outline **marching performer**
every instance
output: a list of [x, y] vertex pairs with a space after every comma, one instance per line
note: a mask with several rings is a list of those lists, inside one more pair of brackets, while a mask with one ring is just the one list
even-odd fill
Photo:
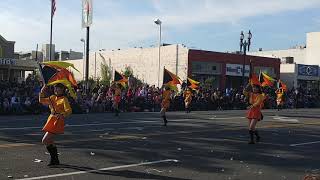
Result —
[[183, 96], [184, 98], [185, 107], [186, 113], [190, 113], [191, 111], [192, 94], [192, 90], [189, 88], [187, 88], [184, 92]]
[[115, 111], [115, 116], [119, 116], [120, 110], [119, 111], [119, 106], [121, 99], [121, 85], [120, 83], [116, 83], [115, 85], [113, 99], [113, 107]]
[[[254, 134], [256, 137], [256, 141], [259, 142], [260, 141], [260, 137], [257, 130], [256, 129], [256, 125], [258, 121], [262, 120], [263, 116], [262, 117], [261, 109], [263, 105], [264, 97], [262, 93], [261, 87], [258, 85], [252, 85], [248, 84], [243, 93], [249, 98], [249, 102], [250, 106], [249, 105], [247, 114], [248, 122], [248, 126], [250, 138], [249, 144], [255, 144], [254, 138]], [[252, 91], [248, 90], [250, 89], [250, 86], [252, 86]]]
[[280, 89], [277, 89], [275, 93], [276, 93], [276, 98], [277, 96], [276, 100], [278, 111], [283, 108], [284, 100], [284, 90], [282, 88], [278, 88]]
[[64, 132], [64, 119], [69, 116], [72, 112], [68, 99], [65, 94], [65, 86], [62, 84], [57, 84], [55, 85], [54, 86], [54, 94], [49, 96], [45, 96], [48, 92], [48, 86], [44, 85], [39, 95], [39, 102], [44, 105], [49, 105], [50, 110], [51, 112], [45, 125], [42, 130], [45, 132], [44, 138], [43, 136], [42, 143], [47, 146], [46, 147], [51, 157], [50, 163], [47, 166], [58, 165], [60, 164], [58, 156], [57, 148], [54, 142], [54, 137], [59, 134], [63, 134]]
[[172, 93], [169, 87], [167, 86], [166, 85], [165, 89], [162, 94], [162, 98], [161, 109], [160, 114], [163, 119], [164, 123], [164, 126], [167, 126], [167, 122], [168, 122], [166, 118], [166, 112], [169, 108], [170, 107], [171, 93]]

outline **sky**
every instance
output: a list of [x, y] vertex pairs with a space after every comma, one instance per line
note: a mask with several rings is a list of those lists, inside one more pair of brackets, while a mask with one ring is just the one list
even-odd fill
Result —
[[[265, 50], [278, 49], [286, 49], [298, 45], [305, 44], [306, 33], [320, 31], [320, 0], [203, 0], [93, 0], [93, 23], [90, 29], [90, 51], [101, 49], [122, 49], [136, 47], [148, 47], [158, 44], [159, 28], [153, 21], [158, 17], [162, 22], [162, 42], [172, 44], [179, 43], [191, 48], [225, 52], [230, 51], [238, 51], [240, 31], [248, 32], [250, 29], [253, 35], [252, 42], [252, 52], [261, 48]], [[0, 0], [0, 33], [6, 40], [16, 41], [15, 52], [35, 50], [37, 44], [49, 43], [50, 31], [50, 0]], [[56, 46], [56, 50], [70, 50], [83, 51], [83, 44], [80, 39], [85, 38], [86, 32], [81, 26], [82, 4], [81, 0], [56, 0], [56, 11], [53, 21], [53, 42]]]

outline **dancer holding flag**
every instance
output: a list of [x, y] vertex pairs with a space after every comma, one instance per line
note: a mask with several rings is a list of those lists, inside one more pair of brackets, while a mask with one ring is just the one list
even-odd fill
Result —
[[249, 99], [249, 103], [247, 115], [248, 121], [248, 125], [249, 133], [250, 137], [249, 144], [255, 144], [254, 138], [254, 134], [256, 137], [256, 141], [259, 142], [261, 138], [258, 133], [256, 129], [256, 125], [258, 121], [260, 121], [263, 117], [262, 112], [261, 114], [261, 109], [263, 105], [264, 99], [265, 99], [262, 93], [261, 84], [258, 77], [253, 73], [252, 72], [253, 67], [250, 59], [250, 65], [249, 82], [246, 87], [243, 91], [244, 95]]
[[160, 114], [163, 119], [164, 125], [165, 126], [167, 126], [168, 120], [167, 122], [166, 112], [169, 108], [171, 99], [172, 91], [177, 91], [177, 84], [181, 84], [181, 83], [178, 76], [175, 75], [166, 69], [164, 69], [163, 82], [164, 90], [162, 94], [162, 98], [161, 109]]
[[187, 85], [186, 90], [185, 90], [183, 95], [184, 99], [185, 107], [187, 113], [190, 113], [191, 111], [191, 105], [193, 96], [193, 92], [191, 91], [196, 90], [200, 87], [199, 86], [200, 83], [190, 78], [187, 78]]
[[[67, 63], [62, 62], [55, 64], [49, 62], [44, 64], [40, 65], [40, 71], [43, 79], [44, 85], [39, 95], [39, 102], [44, 105], [48, 105], [51, 113], [48, 118], [46, 123], [43, 128], [45, 134], [42, 140], [42, 142], [46, 147], [51, 157], [50, 163], [47, 166], [60, 165], [57, 148], [54, 142], [54, 137], [59, 134], [64, 134], [64, 122], [65, 118], [69, 116], [72, 112], [66, 93], [66, 89], [68, 89], [71, 97], [76, 98], [73, 87], [71, 87], [76, 85], [76, 82], [73, 76], [65, 67], [70, 67]], [[54, 86], [54, 93], [50, 94], [48, 86]]]
[[260, 141], [260, 137], [257, 130], [256, 131], [256, 126], [257, 122], [261, 120], [263, 116], [262, 117], [261, 109], [263, 105], [264, 97], [262, 94], [261, 85], [256, 75], [254, 74], [252, 75], [251, 76], [251, 83], [248, 83], [247, 87], [244, 90], [244, 95], [248, 97], [249, 101], [248, 112], [247, 111], [248, 124], [250, 139], [249, 144], [255, 144], [254, 138], [254, 134], [256, 137], [256, 141], [258, 142]]
[[279, 80], [277, 83], [277, 90], [275, 91], [277, 99], [276, 97], [276, 101], [278, 110], [279, 112], [281, 108], [282, 110], [284, 103], [284, 94], [286, 90], [287, 89], [285, 84], [281, 82], [283, 81]]
[[115, 72], [113, 88], [113, 107], [115, 111], [115, 116], [119, 116], [120, 111], [119, 109], [119, 105], [121, 101], [122, 87], [125, 87], [128, 80], [125, 76], [116, 71]]

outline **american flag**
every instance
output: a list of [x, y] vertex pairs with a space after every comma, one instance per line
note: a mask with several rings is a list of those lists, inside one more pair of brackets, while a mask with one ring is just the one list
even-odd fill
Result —
[[56, 9], [56, 1], [55, 0], [51, 0], [52, 4], [52, 9], [51, 7], [52, 11], [51, 14], [52, 12], [52, 18], [54, 16]]

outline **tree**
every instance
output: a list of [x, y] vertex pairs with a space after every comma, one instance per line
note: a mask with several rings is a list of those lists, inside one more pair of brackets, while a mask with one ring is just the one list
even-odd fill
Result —
[[123, 75], [127, 77], [129, 77], [133, 76], [133, 70], [130, 66], [126, 66], [124, 72], [123, 70]]
[[204, 82], [204, 88], [207, 89], [211, 89], [213, 87], [215, 80], [215, 78], [213, 77], [209, 77], [211, 78], [207, 78]]
[[108, 86], [109, 86], [111, 81], [112, 75], [112, 73], [108, 65], [104, 63], [101, 63], [101, 84]]

